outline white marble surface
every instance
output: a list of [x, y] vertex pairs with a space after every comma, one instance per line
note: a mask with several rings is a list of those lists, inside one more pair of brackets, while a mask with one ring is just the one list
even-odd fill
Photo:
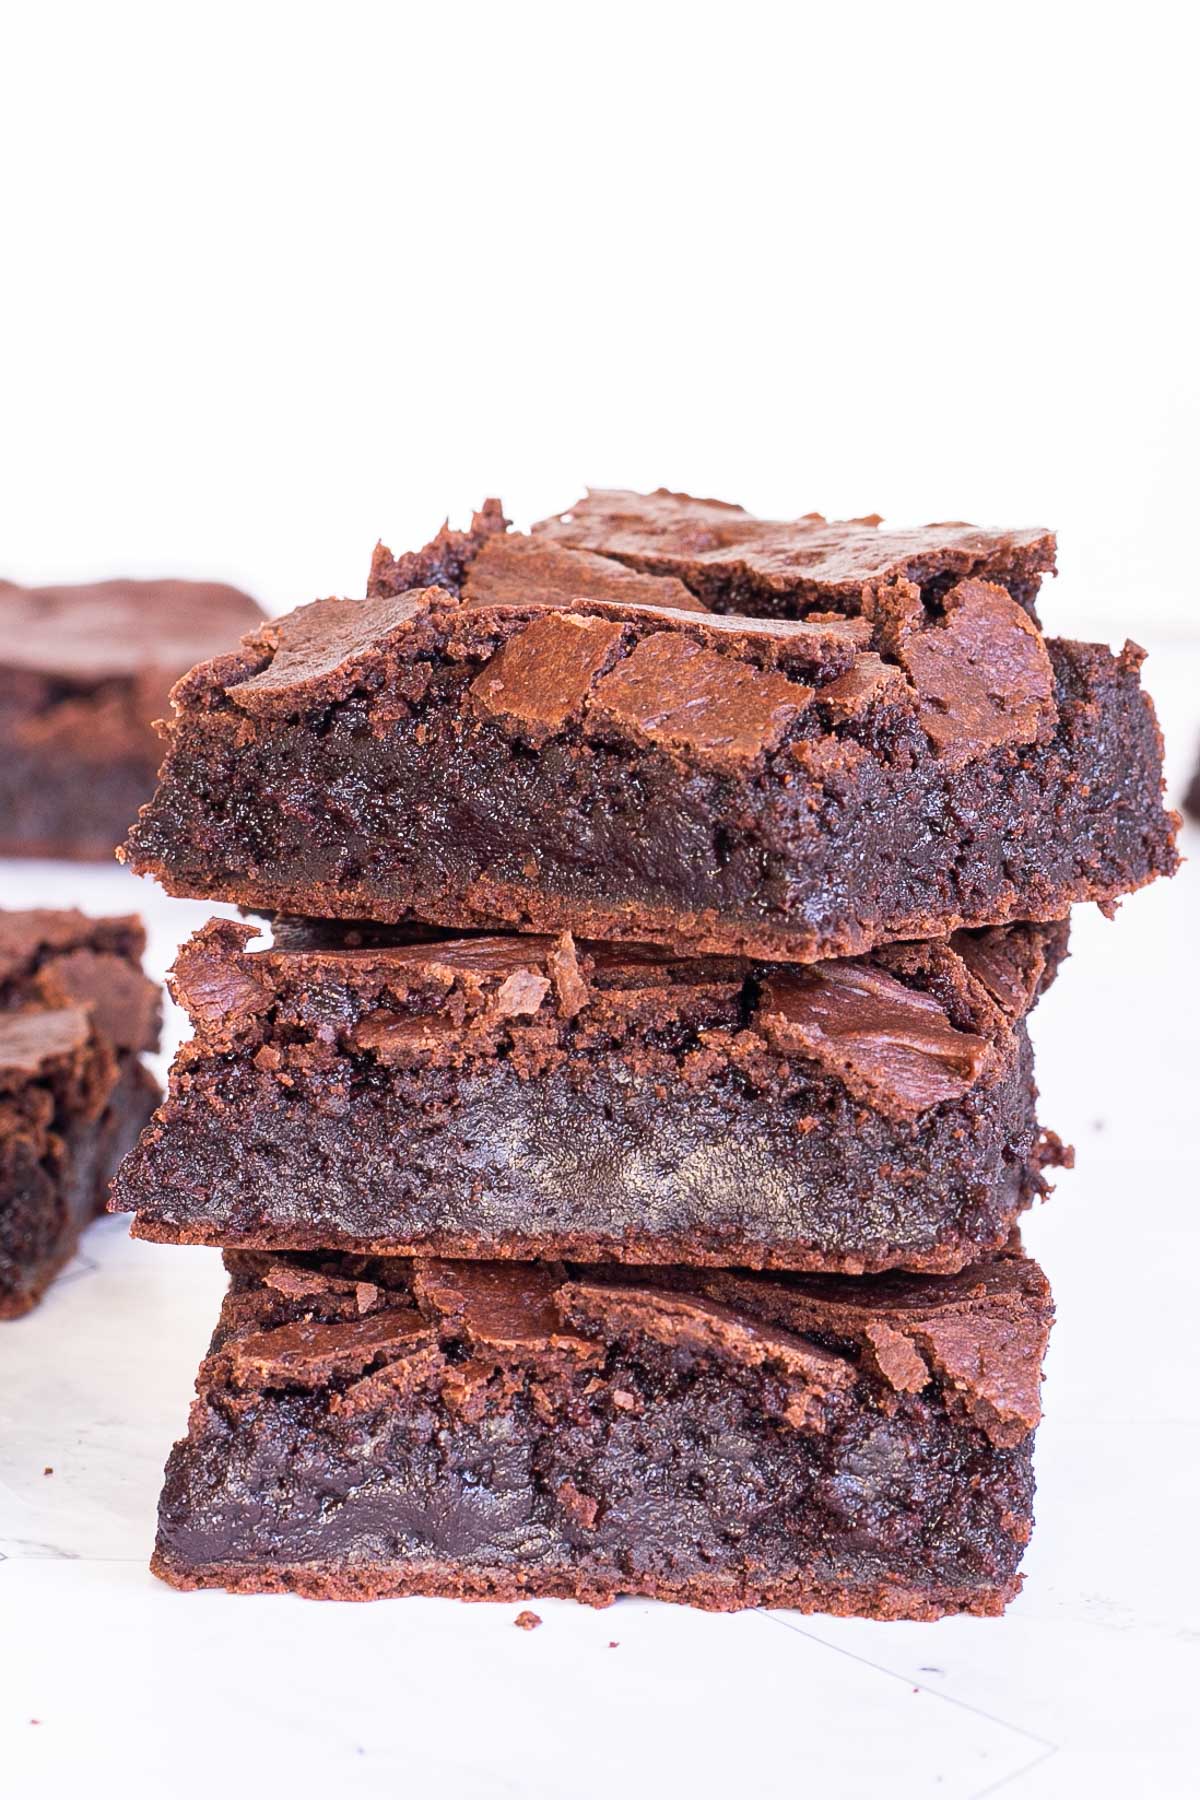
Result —
[[[1200, 1602], [1195, 1545], [1200, 1506], [1200, 1411], [1197, 1111], [1200, 1088], [1200, 871], [1131, 899], [1111, 925], [1093, 911], [1078, 914], [1072, 959], [1036, 1017], [1044, 1119], [1078, 1145], [1078, 1164], [1025, 1233], [1051, 1275], [1058, 1303], [1039, 1449], [1039, 1515], [1023, 1594], [1003, 1621], [952, 1620], [922, 1627], [759, 1613], [716, 1618], [628, 1600], [605, 1612], [543, 1602], [540, 1631], [514, 1631], [515, 1607], [414, 1600], [354, 1606], [171, 1593], [146, 1572], [162, 1459], [179, 1431], [222, 1287], [217, 1253], [132, 1243], [119, 1219], [99, 1223], [35, 1316], [0, 1328], [0, 1792], [16, 1797], [241, 1793], [388, 1795], [430, 1786], [451, 1797], [708, 1794], [867, 1796], [1183, 1796], [1197, 1792]], [[207, 908], [166, 900], [121, 871], [0, 863], [0, 904], [143, 910], [157, 973]], [[1155, 643], [1147, 674], [1166, 726], [1174, 794], [1200, 741], [1200, 642]]]

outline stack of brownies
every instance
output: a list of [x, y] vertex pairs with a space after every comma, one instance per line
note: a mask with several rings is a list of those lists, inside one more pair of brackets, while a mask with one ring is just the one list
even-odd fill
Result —
[[1064, 957], [1070, 904], [1113, 901], [1176, 864], [1154, 713], [1139, 685], [1140, 653], [1043, 638], [1034, 605], [1055, 550], [1049, 533], [755, 520], [736, 507], [662, 493], [598, 493], [527, 535], [510, 534], [498, 503], [409, 556], [377, 549], [366, 600], [324, 599], [261, 627], [178, 684], [160, 788], [129, 837], [127, 860], [175, 893], [235, 903], [274, 922], [267, 948], [255, 926], [214, 920], [182, 950], [173, 981], [196, 1029], [114, 1194], [145, 1238], [224, 1246], [231, 1280], [188, 1426], [168, 1465], [154, 1568], [175, 1584], [357, 1597], [416, 1592], [483, 1597], [656, 1595], [714, 1608], [765, 1604], [909, 1618], [1000, 1610], [1015, 1591], [1031, 1524], [1032, 1450], [1052, 1301], [1014, 1226], [1065, 1152], [1038, 1124], [1026, 1017]]

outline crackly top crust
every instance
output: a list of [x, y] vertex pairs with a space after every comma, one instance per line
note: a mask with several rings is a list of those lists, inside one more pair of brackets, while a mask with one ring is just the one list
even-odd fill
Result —
[[27, 588], [0, 581], [0, 665], [85, 685], [126, 677], [158, 677], [163, 698], [169, 683], [197, 662], [221, 652], [262, 618], [261, 608], [248, 595], [226, 584], [181, 580], [114, 580], [101, 583]]
[[757, 1276], [678, 1268], [627, 1270], [607, 1266], [449, 1262], [425, 1259], [226, 1254], [233, 1282], [200, 1387], [226, 1386], [234, 1397], [273, 1388], [333, 1389], [331, 1410], [353, 1414], [384, 1403], [409, 1383], [440, 1372], [448, 1404], [460, 1404], [472, 1369], [519, 1368], [540, 1375], [597, 1372], [612, 1349], [651, 1343], [684, 1357], [768, 1376], [764, 1397], [781, 1422], [801, 1431], [824, 1432], [839, 1397], [864, 1382], [885, 1406], [906, 1393], [937, 1390], [948, 1409], [961, 1411], [998, 1446], [1018, 1445], [1038, 1423], [1040, 1372], [1053, 1312], [1045, 1276], [1013, 1246], [1001, 1257], [946, 1278]]
[[678, 577], [707, 604], [723, 609], [754, 610], [753, 600], [773, 611], [808, 610], [820, 604], [854, 612], [865, 610], [864, 595], [873, 584], [902, 580], [923, 587], [979, 576], [1007, 585], [1031, 606], [1043, 573], [1055, 571], [1055, 537], [1044, 529], [1011, 531], [982, 529], [961, 523], [934, 524], [911, 530], [882, 529], [878, 516], [831, 523], [815, 512], [791, 521], [761, 521], [735, 505], [660, 489], [647, 496], [624, 490], [592, 490], [567, 512], [535, 524], [533, 532], [567, 546], [606, 555], [641, 571]]
[[105, 952], [138, 961], [145, 950], [145, 932], [141, 920], [134, 915], [92, 919], [78, 910], [29, 909], [25, 910], [0, 910], [0, 995], [6, 984], [34, 973], [47, 958], [79, 950]]
[[679, 579], [641, 573], [612, 558], [563, 548], [518, 534], [489, 536], [464, 568], [461, 589], [464, 598], [476, 605], [521, 604], [527, 601], [532, 587], [544, 604], [563, 605], [582, 597], [621, 604], [654, 605], [686, 610], [706, 610]]
[[[26, 1018], [18, 1033], [26, 1050], [38, 1029], [31, 1020], [34, 1014], [48, 1015], [43, 1029], [47, 1043], [56, 1042], [65, 1030], [78, 1031], [77, 1012], [89, 1020], [101, 1038], [118, 1050], [136, 1053], [157, 1048], [161, 1009], [160, 989], [141, 972], [145, 935], [141, 920], [133, 915], [95, 919], [74, 910], [35, 909], [23, 911], [0, 911], [0, 1009], [10, 1014], [18, 1011]], [[61, 1014], [57, 1024], [50, 1022], [49, 1014]]]
[[[700, 610], [649, 603], [642, 597], [615, 598], [609, 584], [581, 582], [578, 591], [567, 596], [557, 583], [544, 589], [535, 575], [543, 553], [531, 544], [528, 582], [520, 599], [465, 601], [438, 587], [374, 595], [360, 601], [328, 596], [267, 623], [244, 639], [243, 668], [230, 658], [209, 666], [245, 712], [289, 711], [301, 705], [344, 698], [384, 656], [413, 660], [437, 654], [454, 661], [496, 655], [519, 633], [544, 627], [548, 616], [603, 620], [626, 626], [628, 648], [667, 630], [687, 641], [754, 665], [809, 672], [831, 678], [853, 667], [856, 650], [870, 637], [867, 627], [848, 620], [787, 621], [711, 616]], [[193, 684], [182, 683], [184, 698]]]
[[[1044, 642], [1027, 614], [1004, 587], [972, 577], [943, 593], [936, 613], [926, 610], [917, 587], [900, 581], [866, 596], [861, 617], [818, 612], [801, 619], [753, 618], [681, 605], [674, 579], [629, 574], [619, 563], [536, 539], [492, 534], [456, 550], [457, 592], [439, 586], [398, 589], [378, 580], [366, 601], [324, 598], [245, 637], [241, 652], [202, 666], [177, 686], [173, 697], [179, 711], [226, 706], [256, 718], [290, 716], [365, 695], [385, 720], [423, 706], [439, 670], [463, 669], [467, 692], [456, 696], [466, 722], [485, 723], [534, 748], [565, 734], [629, 743], [715, 774], [751, 774], [795, 740], [862, 731], [875, 743], [921, 747], [953, 765], [983, 755], [995, 746], [1048, 740], [1057, 722], [1053, 672]], [[421, 569], [437, 558], [424, 551], [415, 558]]]
[[[302, 1044], [399, 1068], [460, 1067], [503, 1055], [520, 1075], [539, 1073], [569, 1057], [622, 1044], [633, 1059], [682, 1056], [683, 1078], [696, 1083], [733, 1064], [755, 1085], [770, 1085], [796, 1062], [823, 1068], [864, 1104], [896, 1118], [912, 1118], [993, 1079], [1013, 1052], [1012, 1022], [1026, 1012], [1066, 951], [1063, 926], [1016, 926], [985, 934], [991, 985], [974, 976], [963, 949], [943, 943], [891, 946], [865, 958], [793, 968], [722, 957], [682, 958], [639, 945], [575, 942], [569, 934], [417, 938], [401, 929], [343, 930], [291, 921], [274, 947], [249, 950], [256, 928], [214, 919], [183, 947], [172, 974], [172, 990], [197, 1027], [187, 1058], [237, 1049], [272, 1068]], [[976, 933], [959, 935], [972, 956]]]
[[92, 1026], [88, 1009], [81, 1007], [39, 1007], [0, 1013], [0, 1094], [19, 1087], [83, 1052], [92, 1040]]

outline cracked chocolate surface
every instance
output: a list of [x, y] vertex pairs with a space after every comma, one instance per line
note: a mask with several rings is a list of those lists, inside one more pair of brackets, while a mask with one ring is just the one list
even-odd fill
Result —
[[737, 506], [660, 489], [646, 496], [623, 490], [592, 490], [568, 512], [535, 524], [533, 533], [564, 546], [605, 555], [635, 570], [681, 579], [690, 591], [718, 610], [801, 615], [819, 607], [856, 612], [863, 610], [863, 595], [877, 585], [902, 582], [935, 595], [958, 581], [975, 577], [1001, 582], [1028, 610], [1033, 608], [1043, 574], [1055, 572], [1056, 538], [1047, 530], [989, 531], [961, 523], [933, 524], [909, 531], [887, 529], [877, 516], [831, 523], [816, 512], [791, 521], [763, 521]]
[[894, 1618], [999, 1612], [1020, 1586], [1019, 1561], [1032, 1524], [1032, 1447], [1052, 1304], [1042, 1272], [1015, 1250], [946, 1279], [765, 1276], [686, 1269], [228, 1253], [231, 1287], [198, 1383], [188, 1431], [168, 1463], [153, 1567], [174, 1585], [358, 1599], [408, 1592], [498, 1598], [561, 1594], [599, 1605], [628, 1592], [721, 1609], [767, 1604]]
[[214, 920], [181, 950], [171, 981], [196, 1030], [175, 1061], [167, 1100], [115, 1181], [113, 1206], [135, 1211], [135, 1233], [165, 1241], [524, 1258], [538, 1256], [823, 1269], [956, 1269], [1006, 1242], [1019, 1211], [1047, 1188], [1042, 1171], [1065, 1154], [1052, 1134], [1039, 1132], [1025, 1015], [1065, 954], [1066, 925], [1008, 927], [945, 942], [890, 947], [858, 960], [793, 967], [532, 934], [409, 939], [402, 928], [281, 923], [274, 947], [252, 949], [255, 927]]
[[75, 911], [0, 912], [0, 1320], [15, 1317], [34, 1307], [55, 1273], [72, 1255], [81, 1230], [103, 1208], [111, 1173], [134, 1142], [160, 1096], [156, 1086], [140, 1063], [139, 1054], [158, 1045], [159, 991], [139, 970], [145, 935], [135, 918], [92, 920]]
[[[1161, 739], [1137, 677], [1141, 654], [1042, 638], [1029, 607], [1054, 548], [1048, 533], [990, 533], [957, 526], [889, 536], [872, 525], [767, 527], [722, 507], [723, 524], [678, 518], [677, 497], [653, 496], [657, 553], [635, 551], [611, 508], [586, 513], [586, 545], [549, 529], [525, 538], [508, 533], [498, 503], [407, 558], [377, 550], [366, 600], [322, 599], [245, 637], [241, 649], [198, 669], [177, 686], [161, 787], [130, 835], [126, 859], [176, 892], [278, 912], [658, 942], [671, 948], [809, 962], [1016, 918], [1056, 918], [1084, 898], [1105, 904], [1175, 866], [1174, 820], [1161, 806]], [[789, 606], [766, 603], [787, 572]], [[692, 547], [665, 555], [663, 533]], [[723, 558], [736, 538], [736, 580]]]

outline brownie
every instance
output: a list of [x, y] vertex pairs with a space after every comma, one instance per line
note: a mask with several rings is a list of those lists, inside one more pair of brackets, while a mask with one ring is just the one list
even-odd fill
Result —
[[[1011, 544], [952, 585], [921, 588], [903, 576], [859, 583], [857, 615], [828, 606], [797, 620], [707, 612], [684, 582], [542, 538], [507, 534], [497, 507], [399, 563], [377, 551], [371, 598], [321, 600], [248, 634], [239, 649], [198, 668], [177, 687], [161, 784], [128, 839], [127, 860], [174, 892], [288, 914], [536, 932], [658, 943], [680, 952], [805, 961], [859, 954], [887, 941], [943, 936], [958, 928], [1063, 916], [1074, 901], [1115, 898], [1175, 866], [1174, 817], [1163, 810], [1160, 733], [1138, 676], [1142, 652], [1045, 639], [1005, 579], [1027, 599], [1033, 577]], [[385, 591], [412, 578], [437, 584]]]
[[169, 687], [193, 664], [216, 653], [263, 618], [255, 602], [232, 587], [197, 581], [121, 581], [91, 585], [26, 589], [0, 581], [0, 854], [110, 859], [140, 807], [152, 794], [161, 750], [152, 723], [168, 710]]
[[16, 1317], [34, 1307], [57, 1270], [72, 1256], [82, 1228], [102, 1210], [115, 1164], [131, 1149], [161, 1095], [139, 1056], [158, 1045], [160, 991], [140, 970], [145, 933], [136, 917], [92, 919], [73, 911], [0, 912], [0, 1319]]
[[559, 1595], [602, 1605], [621, 1593], [676, 1600], [719, 1611], [760, 1604], [889, 1618], [999, 1612], [1020, 1587], [1019, 1561], [1031, 1530], [1040, 1371], [1053, 1310], [1042, 1271], [1015, 1252], [948, 1278], [777, 1276], [671, 1268], [289, 1256], [227, 1253], [231, 1283], [188, 1424], [167, 1465], [153, 1569], [173, 1585], [355, 1599], [413, 1593], [507, 1600]]
[[357, 949], [329, 926], [289, 926], [274, 949], [247, 949], [255, 928], [213, 920], [179, 954], [172, 989], [196, 1027], [173, 1067], [168, 1100], [114, 1181], [112, 1208], [134, 1210], [138, 1236], [237, 1247], [527, 1259], [543, 1257], [830, 1270], [956, 1270], [1007, 1242], [1019, 1211], [1047, 1187], [1041, 1170], [1064, 1154], [1056, 1138], [1038, 1131], [1026, 1013], [1065, 951], [1066, 925], [1002, 927], [941, 942], [892, 946], [834, 964], [772, 965], [530, 935], [403, 943], [399, 930], [355, 934]]

